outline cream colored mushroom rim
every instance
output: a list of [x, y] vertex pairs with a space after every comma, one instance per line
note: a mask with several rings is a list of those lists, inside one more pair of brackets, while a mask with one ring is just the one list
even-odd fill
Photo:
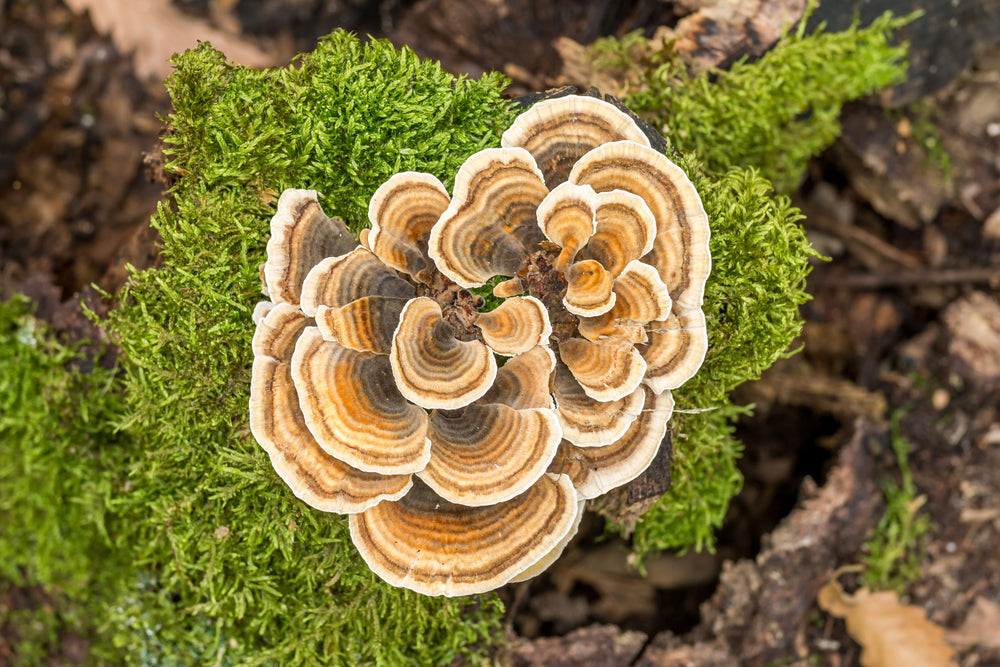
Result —
[[[501, 147], [472, 154], [457, 172], [451, 195], [435, 176], [417, 172], [396, 173], [373, 194], [369, 208], [371, 227], [355, 240], [341, 220], [326, 215], [314, 190], [287, 190], [280, 196], [261, 273], [266, 300], [256, 307], [250, 429], [296, 497], [318, 510], [348, 514], [351, 538], [368, 566], [386, 582], [428, 595], [470, 595], [535, 576], [557, 559], [577, 529], [585, 501], [637, 478], [656, 456], [674, 405], [669, 393], [698, 371], [708, 345], [701, 299], [711, 266], [708, 219], [688, 176], [652, 146], [630, 115], [593, 96], [568, 96], [541, 102], [519, 116], [502, 137]], [[505, 299], [500, 307], [484, 313], [483, 299], [469, 290], [503, 275], [493, 294]]]

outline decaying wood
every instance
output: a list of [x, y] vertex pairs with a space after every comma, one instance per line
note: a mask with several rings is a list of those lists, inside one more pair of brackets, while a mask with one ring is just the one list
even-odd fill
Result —
[[582, 628], [562, 637], [537, 639], [531, 641], [521, 640], [512, 651], [506, 663], [512, 667], [576, 667], [582, 665], [594, 667], [626, 667], [632, 664], [645, 644], [648, 636], [638, 631], [623, 631], [612, 625], [595, 625]]
[[957, 301], [946, 309], [942, 315], [949, 339], [948, 349], [966, 378], [979, 386], [990, 387], [1000, 384], [1000, 304], [997, 300], [982, 292], [974, 292]]

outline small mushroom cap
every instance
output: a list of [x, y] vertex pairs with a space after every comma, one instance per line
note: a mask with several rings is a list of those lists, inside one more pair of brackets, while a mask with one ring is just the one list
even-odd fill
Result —
[[641, 386], [625, 397], [612, 401], [601, 402], [589, 397], [566, 366], [558, 364], [553, 381], [552, 388], [555, 399], [558, 418], [564, 438], [581, 447], [590, 447], [607, 445], [619, 439], [636, 419], [642, 410], [643, 404], [643, 392]]
[[452, 326], [443, 320], [441, 308], [437, 302], [427, 296], [410, 300], [401, 314], [399, 324], [394, 334], [390, 355], [392, 373], [401, 394], [407, 399], [424, 408], [455, 409], [466, 405], [479, 398], [489, 389], [497, 374], [496, 360], [488, 347], [478, 340], [460, 341], [455, 338]]
[[274, 302], [299, 304], [303, 282], [310, 269], [326, 256], [345, 254], [358, 245], [341, 219], [327, 217], [319, 205], [316, 190], [287, 189], [279, 197], [277, 211], [271, 221], [271, 237], [267, 244], [267, 257], [263, 271], [267, 293]]
[[544, 475], [525, 492], [506, 502], [473, 508], [451, 503], [439, 497], [426, 485], [418, 481], [406, 496], [394, 503], [382, 503], [364, 512], [351, 515], [349, 521], [352, 540], [369, 567], [388, 583], [427, 595], [459, 596], [486, 592], [501, 586], [552, 551], [575, 526], [579, 505], [571, 481], [566, 476]]
[[517, 583], [529, 580], [545, 572], [562, 554], [572, 539], [577, 534], [585, 509], [585, 501], [581, 500], [578, 504], [577, 516], [571, 530], [544, 556], [512, 579], [507, 583]]
[[389, 354], [393, 335], [407, 300], [398, 298], [375, 296], [366, 296], [339, 308], [330, 308], [321, 304], [317, 309], [316, 323], [325, 340], [335, 341], [348, 348], [359, 351]]
[[457, 172], [452, 202], [431, 231], [428, 243], [428, 253], [442, 273], [462, 287], [468, 288], [480, 286], [495, 275], [514, 275], [527, 255], [533, 251], [542, 237], [536, 221], [536, 209], [548, 193], [539, 170], [530, 154], [521, 148], [487, 149], [470, 156]]
[[630, 394], [639, 386], [646, 369], [646, 363], [631, 343], [627, 341], [612, 339], [593, 342], [580, 338], [571, 338], [559, 343], [559, 358], [565, 363], [588, 396], [602, 402], [618, 400]]
[[543, 408], [552, 409], [554, 405], [549, 389], [549, 378], [556, 364], [555, 355], [549, 347], [540, 345], [507, 361], [498, 371], [497, 376], [489, 390], [476, 403], [481, 404], [498, 403], [520, 410], [534, 408]]
[[647, 261], [655, 267], [667, 287], [676, 307], [684, 309], [701, 307], [705, 286], [711, 267], [708, 218], [697, 192], [685, 173], [665, 156], [653, 149], [630, 142], [613, 142], [598, 147], [579, 159], [570, 175], [570, 182], [589, 185], [599, 192], [621, 189], [638, 195], [647, 203], [657, 222], [657, 234]]
[[480, 330], [486, 344], [495, 352], [502, 355], [511, 356], [521, 354], [539, 345], [547, 345], [552, 330], [547, 310], [542, 302], [534, 297], [511, 297], [492, 311], [479, 314], [474, 322]]
[[631, 261], [642, 257], [652, 250], [657, 228], [656, 220], [648, 206], [638, 195], [621, 190], [598, 193], [598, 207], [595, 214], [596, 230], [581, 255], [581, 259], [594, 259], [601, 263], [610, 274], [617, 277]]
[[307, 327], [298, 340], [291, 362], [291, 372], [308, 429], [327, 453], [362, 471], [387, 474], [404, 474], [422, 470], [429, 460], [431, 446], [427, 434], [427, 415], [423, 410], [407, 402], [396, 388], [387, 356], [354, 351], [335, 342], [324, 341], [317, 327]]
[[601, 316], [590, 318], [581, 318], [579, 325], [580, 334], [593, 342], [605, 337], [620, 338], [636, 343], [647, 341], [647, 334], [644, 327], [648, 322], [668, 317], [671, 311], [671, 300], [666, 287], [653, 267], [638, 260], [633, 260], [615, 280], [613, 288], [616, 298], [613, 308]]
[[566, 440], [562, 441], [557, 454], [549, 468], [550, 472], [566, 474], [571, 477], [581, 499], [590, 499], [606, 493], [633, 480], [645, 471], [656, 456], [666, 432], [673, 409], [674, 401], [669, 391], [657, 395], [646, 386], [639, 390], [644, 396], [643, 410], [622, 437], [611, 444], [600, 447], [578, 447]]
[[707, 332], [704, 312], [699, 308], [673, 314], [662, 321], [654, 322], [649, 325], [649, 343], [640, 347], [640, 351], [647, 364], [645, 383], [658, 393], [679, 387], [692, 377], [704, 361], [708, 346]]
[[537, 216], [539, 227], [547, 239], [557, 245], [562, 249], [554, 263], [554, 267], [561, 271], [573, 260], [580, 248], [584, 246], [596, 230], [595, 216], [598, 203], [597, 194], [588, 186], [579, 186], [566, 182], [551, 190], [538, 207]]
[[433, 454], [426, 468], [416, 475], [445, 500], [467, 506], [484, 506], [506, 501], [524, 492], [542, 476], [555, 454], [562, 435], [558, 420], [551, 410], [538, 408], [518, 410], [499, 404], [473, 405], [454, 411], [435, 410], [431, 415], [428, 434], [431, 440]]
[[308, 429], [299, 406], [298, 396], [291, 377], [290, 362], [297, 338], [305, 329], [308, 321], [298, 308], [285, 304], [278, 304], [259, 322], [254, 338], [255, 357], [252, 372], [250, 406], [250, 428], [255, 438], [268, 454], [275, 470], [296, 496], [311, 506], [324, 511], [342, 513], [361, 512], [384, 500], [398, 500], [412, 487], [411, 475], [379, 475], [360, 471], [332, 457], [322, 450]]
[[596, 316], [608, 312], [614, 305], [617, 298], [613, 290], [614, 282], [614, 276], [610, 273], [597, 261], [590, 259], [573, 263], [566, 273], [567, 285], [567, 291], [562, 303], [569, 312], [579, 316]]
[[650, 145], [648, 138], [628, 115], [608, 102], [591, 97], [574, 95], [542, 101], [520, 115], [504, 133], [501, 142], [503, 147], [523, 147], [531, 153], [542, 170], [548, 188], [554, 188], [566, 180], [574, 163], [582, 156], [599, 145], [620, 140], [628, 140], [646, 146]]
[[427, 242], [431, 229], [449, 205], [450, 199], [444, 186], [434, 175], [417, 172], [401, 172], [394, 175], [377, 189], [370, 201], [368, 216], [372, 226], [367, 245], [386, 265], [426, 282], [434, 266], [427, 253]]
[[339, 308], [366, 296], [379, 296], [408, 299], [414, 296], [415, 290], [413, 286], [398, 276], [395, 272], [380, 261], [374, 254], [361, 246], [346, 254], [324, 259], [314, 266], [305, 279], [302, 291], [302, 309], [308, 315], [315, 317], [319, 306], [323, 305], [333, 308]]

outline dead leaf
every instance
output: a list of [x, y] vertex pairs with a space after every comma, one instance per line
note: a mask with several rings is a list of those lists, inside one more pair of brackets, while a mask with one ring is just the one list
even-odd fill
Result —
[[225, 33], [198, 19], [188, 16], [170, 4], [169, 0], [144, 0], [138, 3], [127, 0], [67, 0], [66, 4], [76, 13], [89, 12], [91, 20], [98, 31], [109, 34], [117, 49], [123, 53], [133, 52], [137, 76], [163, 80], [172, 70], [168, 60], [173, 54], [197, 46], [199, 41], [209, 42], [233, 61], [251, 67], [260, 67], [277, 64], [278, 58], [267, 54], [237, 36]]
[[835, 579], [821, 589], [817, 597], [820, 608], [836, 617], [845, 619], [848, 632], [862, 647], [861, 664], [865, 667], [951, 667], [957, 664], [952, 660], [955, 651], [944, 642], [945, 631], [939, 626], [927, 620], [925, 610], [901, 603], [896, 593], [891, 591], [871, 592], [865, 587], [848, 596]]
[[961, 626], [956, 630], [948, 633], [949, 640], [955, 644], [997, 649], [1000, 648], [1000, 605], [981, 597], [977, 596], [972, 609]]

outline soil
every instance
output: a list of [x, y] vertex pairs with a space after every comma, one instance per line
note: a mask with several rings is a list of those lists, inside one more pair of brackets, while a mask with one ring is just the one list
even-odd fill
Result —
[[[848, 25], [858, 5], [864, 21], [886, 7], [903, 14], [918, 3], [928, 12], [930, 28], [909, 31], [916, 53], [909, 80], [890, 94], [851, 105], [843, 112], [844, 137], [815, 161], [793, 199], [804, 210], [810, 239], [831, 261], [817, 263], [808, 285], [814, 299], [804, 307], [803, 351], [738, 391], [737, 401], [756, 403], [757, 412], [738, 426], [747, 451], [740, 465], [747, 481], [730, 509], [715, 552], [660, 556], [647, 562], [645, 578], [627, 565], [627, 544], [599, 538], [604, 527], [592, 517], [552, 571], [532, 582], [503, 590], [512, 649], [499, 660], [516, 665], [860, 665], [861, 650], [840, 621], [819, 610], [815, 597], [837, 567], [863, 562], [866, 543], [886, 509], [881, 489], [900, 474], [890, 444], [889, 417], [901, 414], [900, 433], [912, 446], [909, 466], [932, 528], [922, 546], [921, 577], [906, 587], [906, 599], [947, 631], [962, 666], [1000, 665], [1000, 303], [1000, 14], [994, 2], [825, 3], [820, 17], [836, 28]], [[59, 0], [0, 0], [0, 296], [21, 290], [39, 301], [39, 313], [71, 337], [93, 337], [77, 305], [93, 284], [112, 292], [124, 283], [126, 263], [145, 268], [156, 263], [156, 236], [147, 223], [166, 187], [156, 179], [157, 140], [170, 105], [161, 83], [137, 74], [132, 57]], [[511, 97], [549, 86], [587, 83], [569, 63], [566, 38], [583, 45], [602, 35], [673, 30], [695, 59], [715, 65], [764, 51], [777, 36], [783, 17], [801, 15], [803, 3], [705, 0], [572, 3], [495, 0], [480, 14], [449, 0], [298, 0], [279, 4], [213, 0], [178, 0], [175, 7], [282, 62], [337, 26], [393, 39], [461, 74], [500, 69], [512, 77]], [[16, 619], [18, 610], [54, 604], [42, 591], [0, 584], [0, 618]], [[79, 664], [87, 658], [87, 637], [63, 636], [50, 648], [52, 664]], [[16, 657], [18, 629], [12, 621], [0, 626], [0, 664]], [[735, 18], [726, 23], [707, 10], [724, 4]], [[936, 58], [945, 43], [955, 57]], [[927, 150], [934, 136], [944, 150]]]

